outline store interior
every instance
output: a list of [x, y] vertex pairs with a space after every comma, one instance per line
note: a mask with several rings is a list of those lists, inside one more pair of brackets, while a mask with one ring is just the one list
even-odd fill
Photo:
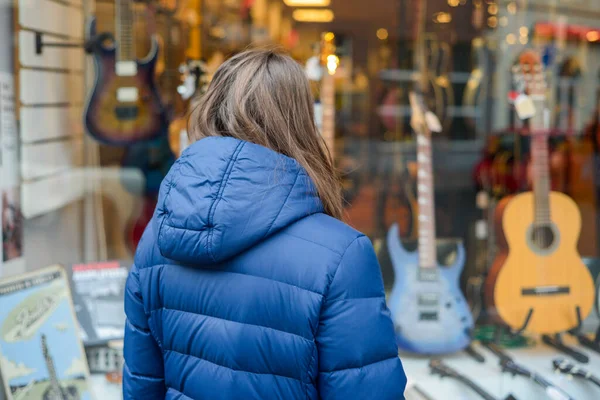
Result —
[[0, 188], [2, 192], [2, 243], [0, 268], [0, 400], [40, 399], [61, 392], [64, 399], [121, 399], [124, 284], [138, 243], [153, 213], [162, 179], [188, 144], [187, 119], [218, 67], [229, 57], [250, 47], [278, 46], [305, 67], [315, 98], [315, 122], [331, 151], [343, 183], [346, 222], [370, 237], [377, 253], [402, 360], [408, 379], [406, 399], [600, 399], [600, 2], [596, 0], [152, 0], [17, 0], [0, 2]]

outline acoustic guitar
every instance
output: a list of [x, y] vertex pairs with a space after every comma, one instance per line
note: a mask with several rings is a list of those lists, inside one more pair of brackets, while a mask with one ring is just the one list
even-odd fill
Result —
[[[151, 50], [143, 60], [136, 59], [135, 42], [133, 35], [133, 23], [134, 13], [131, 0], [116, 0], [116, 37], [106, 33], [97, 35], [95, 19], [92, 19], [88, 29], [88, 40], [93, 43], [89, 49], [94, 55], [96, 74], [95, 84], [87, 99], [84, 115], [84, 121], [87, 131], [96, 139], [107, 144], [124, 145], [155, 139], [167, 133], [168, 123], [166, 110], [162, 103], [156, 87], [154, 73], [158, 52], [158, 41], [154, 35], [151, 39]], [[93, 40], [98, 37], [104, 40]]]
[[553, 334], [566, 331], [578, 326], [579, 316], [583, 319], [590, 313], [594, 300], [594, 283], [577, 250], [577, 243], [581, 225], [581, 217], [575, 202], [566, 195], [558, 192], [550, 191], [548, 156], [548, 136], [549, 118], [548, 111], [544, 112], [546, 87], [544, 72], [536, 52], [526, 51], [520, 55], [519, 63], [513, 73], [517, 77], [523, 114], [531, 115], [529, 123], [534, 181], [533, 192], [527, 192], [517, 195], [506, 204], [502, 217], [502, 226], [507, 245], [499, 244], [500, 250], [496, 259], [498, 263], [489, 277], [493, 288], [493, 304], [498, 314], [507, 325], [516, 330], [524, 329], [538, 334]]
[[437, 264], [436, 249], [434, 192], [431, 143], [431, 131], [441, 132], [441, 125], [434, 114], [427, 109], [421, 97], [412, 91], [410, 99], [412, 114], [411, 124], [417, 135], [418, 252], [408, 252], [400, 242], [397, 224], [392, 225], [387, 234], [387, 244], [395, 275], [395, 280], [388, 303], [394, 322], [398, 347], [405, 351], [424, 354], [440, 354], [458, 351], [467, 347], [471, 341], [471, 333], [474, 323], [466, 301], [459, 287], [459, 280], [465, 259], [465, 251], [462, 245], [458, 245], [456, 259], [451, 267], [441, 267]]

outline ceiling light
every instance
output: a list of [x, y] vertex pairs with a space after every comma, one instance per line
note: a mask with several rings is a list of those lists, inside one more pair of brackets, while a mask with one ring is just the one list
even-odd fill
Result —
[[528, 28], [524, 26], [523, 26], [519, 29], [520, 35], [521, 36], [527, 36], [529, 32]]
[[381, 29], [378, 29], [376, 34], [379, 40], [385, 40], [387, 39], [389, 35], [387, 29], [383, 28], [379, 28]]
[[452, 18], [450, 14], [446, 12], [439, 12], [435, 14], [434, 15], [434, 22], [439, 23], [448, 23], [452, 21]]
[[333, 21], [334, 17], [334, 13], [329, 9], [298, 9], [293, 11], [292, 16], [294, 20], [301, 22], [315, 22], [324, 23]]
[[330, 5], [330, 0], [284, 0], [284, 2], [287, 6], [294, 7], [326, 7]]

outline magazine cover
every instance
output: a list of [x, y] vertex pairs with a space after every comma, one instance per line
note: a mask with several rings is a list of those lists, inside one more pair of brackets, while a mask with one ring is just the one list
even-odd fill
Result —
[[92, 400], [87, 364], [76, 326], [69, 288], [64, 270], [59, 266], [52, 266], [26, 275], [0, 280], [0, 371], [8, 400]]
[[119, 261], [106, 261], [73, 265], [67, 272], [70, 279], [72, 296], [76, 314], [80, 327], [80, 333], [85, 346], [106, 343], [110, 340], [123, 339], [126, 318], [124, 310], [124, 301], [125, 287], [131, 262]]

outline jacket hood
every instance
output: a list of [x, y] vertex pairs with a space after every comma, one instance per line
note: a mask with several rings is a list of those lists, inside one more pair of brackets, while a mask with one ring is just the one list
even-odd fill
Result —
[[317, 195], [314, 185], [304, 169], [297, 161], [259, 145], [228, 137], [210, 137], [198, 141], [186, 149], [170, 170], [161, 186], [154, 222], [158, 235], [157, 244], [163, 256], [175, 261], [198, 265], [209, 265], [218, 263], [242, 252], [281, 229], [311, 214], [323, 212], [323, 206]]

